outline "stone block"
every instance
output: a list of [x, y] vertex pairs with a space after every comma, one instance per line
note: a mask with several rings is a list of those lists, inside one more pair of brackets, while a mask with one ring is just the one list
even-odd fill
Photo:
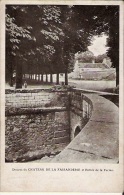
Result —
[[64, 137], [54, 138], [54, 143], [56, 144], [65, 143], [69, 143], [69, 136]]
[[13, 131], [14, 133], [20, 130], [19, 128], [15, 127], [14, 127]]
[[69, 116], [67, 111], [62, 111], [64, 112], [56, 112], [55, 115], [55, 120], [59, 123], [67, 124], [69, 120]]
[[56, 131], [55, 134], [55, 138], [67, 136], [69, 136], [69, 131], [65, 130], [61, 131]]

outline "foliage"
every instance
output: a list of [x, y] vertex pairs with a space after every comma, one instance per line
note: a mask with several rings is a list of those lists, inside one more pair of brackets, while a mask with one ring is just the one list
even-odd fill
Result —
[[[118, 6], [91, 6], [75, 5], [71, 6], [65, 5], [7, 5], [6, 8], [6, 75], [12, 75], [12, 70], [16, 68], [20, 72], [19, 75], [22, 75], [22, 72], [39, 73], [45, 73], [70, 72], [73, 68], [74, 54], [78, 52], [85, 52], [90, 44], [92, 39], [93, 35], [100, 35], [104, 32], [109, 35], [108, 42], [109, 49], [108, 52], [108, 56], [112, 59], [114, 67], [118, 67], [119, 51], [119, 30], [118, 23], [119, 11]], [[94, 57], [91, 55], [88, 60], [90, 60]], [[87, 59], [87, 55], [83, 57]], [[114, 20], [114, 22], [110, 21]]]
[[21, 58], [23, 55], [22, 51], [24, 50], [19, 51], [22, 45], [22, 42], [24, 46], [24, 40], [31, 40], [30, 32], [29, 32], [28, 28], [23, 28], [22, 26], [18, 26], [16, 23], [15, 18], [10, 16], [10, 14], [6, 14], [6, 80], [9, 80], [9, 76], [12, 76], [13, 69], [15, 69], [15, 66], [16, 60], [20, 60], [16, 58]]
[[115, 5], [111, 5], [113, 6], [103, 6], [102, 11], [98, 13], [98, 11], [96, 12], [95, 21], [96, 34], [99, 35], [99, 34], [104, 32], [105, 33], [109, 36], [107, 42], [108, 49], [107, 54], [108, 58], [109, 56], [112, 62], [112, 67], [115, 67], [116, 69], [116, 85], [120, 84], [119, 83], [119, 6]]
[[80, 54], [76, 55], [76, 59], [80, 61], [85, 63], [89, 62], [93, 62], [91, 61], [94, 60], [94, 54], [90, 51], [85, 51], [87, 52], [78, 53]]
[[98, 63], [102, 63], [104, 59], [104, 58], [108, 58], [106, 53], [101, 55], [95, 56], [95, 62]]

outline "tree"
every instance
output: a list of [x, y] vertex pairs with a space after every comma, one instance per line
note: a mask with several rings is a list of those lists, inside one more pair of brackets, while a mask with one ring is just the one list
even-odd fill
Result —
[[[110, 6], [108, 5], [106, 6], [99, 6], [94, 7], [94, 21], [95, 29], [94, 31], [96, 35], [99, 35], [105, 33], [107, 36], [108, 34], [107, 47], [108, 45], [107, 56], [111, 58], [112, 63], [112, 67], [115, 67], [116, 69], [116, 85], [119, 85], [119, 7], [118, 5], [114, 5]], [[100, 10], [102, 11], [99, 11]]]
[[[107, 44], [109, 47], [109, 48], [107, 52], [108, 55], [111, 59], [112, 63], [112, 67], [116, 68], [116, 86], [119, 85], [119, 6], [114, 6], [116, 7], [112, 7], [114, 8], [110, 10], [108, 7], [108, 11], [110, 12], [109, 25], [109, 37], [107, 43]], [[114, 22], [111, 22], [111, 18], [112, 18]]]
[[30, 33], [27, 28], [20, 27], [15, 23], [15, 19], [8, 14], [6, 14], [6, 80], [9, 80], [10, 84], [11, 87], [12, 85], [12, 78], [13, 70], [16, 69], [16, 63], [21, 57], [21, 51], [20, 53], [18, 52], [20, 48], [21, 42], [22, 37], [24, 39], [31, 40]]
[[86, 63], [90, 62], [91, 63], [94, 59], [95, 58], [93, 53], [90, 51], [85, 51], [87, 52], [78, 53], [80, 54], [76, 55], [76, 60], [78, 60], [82, 62]]
[[[109, 36], [108, 43], [109, 48], [108, 52], [108, 56], [112, 59], [114, 68], [118, 69], [118, 61], [119, 57], [118, 52], [119, 45], [118, 26], [119, 20], [118, 22], [119, 13], [118, 6], [94, 6], [74, 5], [76, 6], [60, 5], [8, 5], [6, 14], [7, 18], [6, 23], [6, 38], [7, 42], [6, 47], [6, 65], [7, 69], [6, 72], [9, 72], [9, 66], [12, 70], [15, 66], [17, 70], [17, 77], [21, 78], [16, 80], [21, 83], [17, 86], [21, 88], [22, 82], [22, 71], [26, 72], [30, 70], [31, 73], [60, 73], [65, 72], [66, 76], [69, 71], [73, 69], [73, 64], [74, 54], [78, 52], [85, 52], [90, 44], [92, 39], [93, 35], [102, 35], [103, 32]], [[11, 37], [13, 37], [13, 31], [14, 33], [14, 40], [15, 41], [11, 42]], [[114, 17], [115, 22], [114, 24], [110, 21]], [[115, 50], [117, 51], [115, 56]], [[118, 43], [115, 45], [113, 44]], [[67, 85], [67, 79], [66, 82]]]
[[[47, 71], [49, 69], [48, 65], [52, 57], [55, 52], [53, 45], [55, 41], [59, 39], [58, 35], [62, 36], [62, 34], [61, 29], [60, 29], [54, 25], [59, 22], [59, 20], [58, 16], [59, 10], [57, 10], [55, 6], [7, 6], [6, 23], [6, 54], [7, 58], [6, 63], [7, 70], [6, 70], [7, 74], [10, 71], [7, 71], [9, 67], [13, 70], [15, 67], [17, 76], [16, 83], [19, 88], [22, 86], [22, 65], [25, 72], [26, 62], [30, 64], [30, 71], [34, 71], [36, 72], [39, 70], [43, 73]], [[11, 36], [13, 39], [13, 33], [15, 36], [13, 42], [11, 40]], [[14, 63], [9, 66], [7, 65], [11, 62]], [[10, 26], [14, 26], [13, 30]], [[14, 25], [13, 21], [17, 22]], [[23, 39], [28, 37], [28, 40]], [[10, 13], [11, 17], [8, 17]], [[35, 17], [36, 20], [34, 20], [34, 15]], [[12, 50], [16, 49], [14, 52]], [[30, 43], [27, 41], [30, 40]], [[30, 37], [27, 35], [31, 35]], [[12, 54], [11, 56], [8, 54]], [[41, 67], [40, 69], [40, 65], [42, 65]], [[22, 19], [25, 18], [25, 20]], [[18, 31], [19, 28], [19, 33]]]
[[102, 63], [105, 57], [106, 58], [107, 58], [107, 54], [106, 53], [101, 55], [95, 56], [95, 62], [98, 63]]
[[[22, 39], [17, 35], [18, 39], [18, 43], [20, 43], [16, 49], [14, 60], [9, 59], [7, 62], [8, 65], [8, 61], [13, 61], [14, 67], [16, 67], [17, 75], [17, 83], [18, 81], [17, 87], [21, 87], [22, 83], [22, 64], [23, 66], [23, 70], [27, 69], [26, 62], [31, 66], [30, 71], [46, 73], [49, 71], [54, 72], [65, 72], [66, 76], [72, 64], [70, 61], [72, 61], [72, 57], [76, 51], [82, 48], [83, 50], [82, 43], [82, 32], [80, 32], [79, 27], [74, 28], [73, 21], [73, 12], [70, 6], [52, 6], [48, 5], [36, 6], [20, 5], [22, 6], [7, 6], [7, 14], [10, 14], [15, 21], [18, 28], [23, 28], [20, 30], [29, 29], [25, 32], [30, 33], [32, 42], [28, 44], [27, 40]], [[7, 57], [9, 51], [12, 51], [12, 49], [7, 43]], [[7, 37], [12, 34], [7, 28]], [[23, 38], [26, 36], [22, 33]], [[35, 21], [34, 19], [35, 16]]]

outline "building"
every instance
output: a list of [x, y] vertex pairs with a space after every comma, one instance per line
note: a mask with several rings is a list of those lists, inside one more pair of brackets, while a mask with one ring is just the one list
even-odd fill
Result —
[[[94, 59], [91, 63], [85, 63], [78, 60], [76, 60], [73, 72], [69, 74], [69, 76], [70, 78], [86, 80], [100, 80], [105, 79], [110, 80], [114, 80], [116, 75], [115, 74], [115, 68], [111, 68], [111, 64], [110, 64], [111, 62], [106, 59], [104, 59], [102, 63], [95, 63]], [[109, 61], [109, 65], [108, 63]]]

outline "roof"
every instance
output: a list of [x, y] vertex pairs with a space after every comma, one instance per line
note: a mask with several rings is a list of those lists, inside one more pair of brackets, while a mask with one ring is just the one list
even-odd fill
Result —
[[108, 66], [103, 63], [83, 63], [79, 62], [78, 64], [79, 68], [97, 68], [108, 69]]

